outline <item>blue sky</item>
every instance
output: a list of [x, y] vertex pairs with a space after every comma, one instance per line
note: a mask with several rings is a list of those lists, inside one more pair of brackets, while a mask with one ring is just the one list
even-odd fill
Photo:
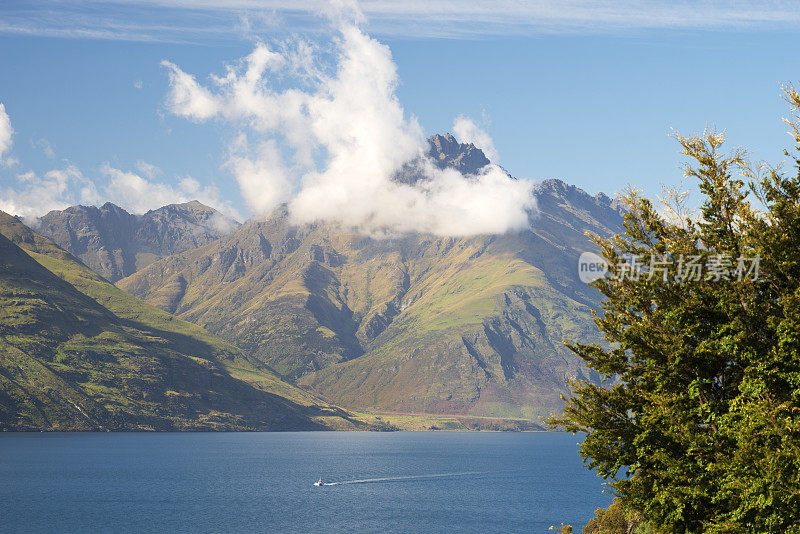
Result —
[[[693, 134], [712, 124], [727, 131], [730, 144], [746, 146], [756, 157], [779, 162], [791, 141], [781, 120], [788, 112], [779, 85], [800, 80], [797, 10], [790, 3], [704, 2], [699, 9], [692, 4], [623, 2], [544, 3], [536, 10], [525, 3], [506, 2], [489, 14], [476, 3], [433, 0], [425, 3], [364, 2], [364, 32], [390, 47], [399, 79], [396, 95], [408, 117], [416, 117], [426, 134], [451, 131], [455, 117], [465, 114], [492, 137], [501, 164], [514, 176], [531, 179], [560, 178], [588, 191], [614, 193], [630, 183], [655, 196], [661, 184], [681, 181], [680, 156], [669, 129]], [[79, 173], [81, 178], [63, 182], [67, 192], [44, 188], [61, 202], [85, 198], [109, 200], [141, 212], [156, 200], [192, 196], [193, 191], [243, 218], [254, 211], [243, 199], [235, 173], [226, 162], [241, 124], [220, 120], [197, 120], [175, 113], [167, 104], [171, 81], [161, 60], [168, 60], [206, 85], [210, 74], [224, 74], [224, 66], [251, 54], [257, 41], [279, 42], [297, 34], [326, 48], [328, 23], [316, 3], [293, 2], [291, 12], [280, 2], [239, 2], [188, 9], [182, 1], [68, 3], [64, 2], [4, 3], [0, 10], [0, 98], [15, 133], [0, 165], [0, 204], [14, 196], [17, 206], [33, 202], [20, 194], [52, 171]], [[108, 182], [134, 175], [143, 181], [143, 201], [131, 200], [129, 189], [104, 187]], [[18, 208], [24, 216], [53, 206], [43, 202]], [[95, 187], [95, 196], [80, 197], [80, 188]]]

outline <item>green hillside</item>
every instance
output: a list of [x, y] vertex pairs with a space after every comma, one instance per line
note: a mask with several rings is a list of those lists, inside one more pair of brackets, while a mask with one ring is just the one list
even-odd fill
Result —
[[622, 212], [608, 197], [590, 195], [557, 181], [547, 181], [537, 190], [541, 213], [531, 220], [532, 230], [505, 235], [456, 238], [415, 235], [380, 239], [349, 233], [327, 225], [292, 226], [284, 209], [263, 220], [251, 220], [236, 232], [204, 247], [165, 258], [117, 283], [119, 287], [163, 309], [202, 326], [232, 342], [285, 377], [345, 407], [376, 412], [451, 414], [536, 420], [561, 406], [560, 394], [567, 392], [565, 379], [578, 377], [595, 378], [561, 342], [566, 337], [588, 342], [599, 341], [589, 310], [599, 304], [596, 293], [577, 280], [576, 262], [580, 253], [590, 247], [585, 231], [607, 234], [618, 231]]
[[[320, 404], [310, 395], [280, 380], [265, 365], [251, 362], [237, 348], [199, 328], [140, 301], [114, 287], [47, 239], [37, 235], [16, 219], [0, 212], [0, 397], [0, 428], [76, 430], [106, 429], [321, 429], [326, 421], [339, 418], [339, 411]], [[343, 419], [331, 426], [347, 424]]]

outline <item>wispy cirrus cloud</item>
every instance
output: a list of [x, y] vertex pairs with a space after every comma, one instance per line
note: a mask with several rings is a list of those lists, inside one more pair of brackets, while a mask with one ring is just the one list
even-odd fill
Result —
[[231, 12], [226, 16], [220, 16], [216, 10], [189, 10], [181, 7], [173, 8], [167, 5], [114, 2], [84, 2], [73, 0], [60, 1], [50, 0], [35, 0], [24, 5], [10, 6], [0, 3], [0, 34], [55, 38], [128, 41], [141, 42], [190, 43], [238, 39], [242, 37], [241, 15]]
[[[379, 35], [418, 38], [454, 38], [471, 39], [497, 35], [518, 35], [572, 33], [613, 33], [653, 29], [783, 29], [795, 32], [800, 20], [800, 6], [794, 1], [744, 0], [668, 1], [616, 0], [548, 0], [536, 2], [521, 0], [472, 1], [438, 0], [363, 0], [360, 5], [369, 22], [367, 27], [371, 33]], [[197, 0], [39, 0], [22, 7], [0, 7], [0, 32], [70, 38], [111, 39], [138, 41], [210, 41], [260, 37], [266, 32], [311, 31], [316, 16], [331, 3], [324, 0]]]

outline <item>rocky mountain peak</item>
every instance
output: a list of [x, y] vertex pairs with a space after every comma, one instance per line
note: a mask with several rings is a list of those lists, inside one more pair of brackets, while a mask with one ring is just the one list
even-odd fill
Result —
[[538, 198], [549, 197], [554, 200], [571, 204], [575, 206], [593, 206], [598, 205], [612, 209], [621, 215], [623, 213], [619, 199], [610, 197], [606, 194], [602, 192], [592, 195], [581, 189], [573, 185], [568, 184], [558, 179], [546, 179], [534, 186], [534, 192]]
[[[620, 230], [621, 216], [603, 197], [594, 197], [559, 180], [547, 180], [536, 187], [539, 210], [527, 230], [494, 236], [442, 237], [414, 233], [378, 239], [348, 233], [328, 224], [294, 225], [282, 205], [268, 217], [255, 217], [233, 233], [200, 249], [164, 258], [118, 283], [119, 288], [214, 332], [289, 379], [347, 407], [409, 412], [465, 414], [535, 419], [561, 408], [560, 395], [566, 391], [565, 378], [598, 379], [582, 367], [582, 362], [563, 345], [563, 338], [599, 343], [589, 309], [598, 306], [600, 294], [578, 280], [576, 265], [581, 253], [592, 248], [585, 231], [607, 236]], [[444, 134], [430, 139], [436, 152], [455, 159], [473, 149]]]
[[62, 210], [51, 211], [40, 219], [37, 230], [54, 240], [58, 245], [78, 257], [91, 268], [109, 280], [114, 282], [128, 275], [162, 257], [202, 246], [237, 229], [240, 225], [237, 221], [195, 200], [181, 204], [173, 204], [149, 211], [143, 215], [131, 214], [121, 207], [109, 202], [98, 208], [94, 206], [75, 206]]
[[[426, 155], [435, 165], [442, 169], [449, 167], [453, 168], [466, 175], [476, 173], [490, 162], [481, 149], [472, 144], [459, 143], [449, 132], [444, 134], [436, 134], [428, 139], [429, 146]], [[393, 179], [401, 183], [412, 184], [427, 178], [418, 159], [406, 163], [395, 175]]]
[[177, 204], [177, 206], [182, 206], [191, 209], [207, 211], [213, 211], [213, 208], [206, 205], [197, 200], [192, 200], [182, 204]]
[[[110, 202], [106, 202], [100, 207], [101, 211], [106, 211], [110, 212], [123, 213], [129, 215], [127, 211], [121, 207], [115, 204]], [[91, 208], [96, 208], [92, 206], [88, 208]]]
[[154, 213], [169, 212], [176, 213], [180, 212], [185, 213], [216, 213], [216, 210], [196, 200], [192, 200], [184, 203], [180, 203], [170, 204], [147, 212], [144, 216]]
[[473, 174], [483, 167], [489, 164], [490, 162], [481, 149], [477, 148], [474, 144], [459, 143], [451, 133], [445, 133], [444, 135], [436, 134], [428, 139], [429, 147], [428, 155], [440, 168], [451, 167], [455, 168], [465, 174]]

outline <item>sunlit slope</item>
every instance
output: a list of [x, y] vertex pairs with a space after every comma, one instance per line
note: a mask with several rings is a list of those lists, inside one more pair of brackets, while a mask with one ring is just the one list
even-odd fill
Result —
[[566, 377], [582, 376], [582, 368], [563, 347], [561, 341], [566, 337], [584, 337], [592, 333], [585, 328], [588, 309], [549, 287], [541, 271], [507, 254], [487, 254], [486, 258], [460, 263], [450, 257], [443, 272], [431, 273], [414, 288], [409, 303], [384, 331], [369, 343], [366, 354], [343, 363], [330, 366], [302, 378], [301, 383], [308, 384], [347, 405], [369, 408], [439, 413], [468, 413], [478, 415], [534, 418], [555, 408]]
[[254, 374], [277, 394], [288, 390], [300, 397], [307, 395], [280, 380], [266, 370], [250, 364], [239, 350], [200, 328], [173, 317], [118, 290], [48, 240], [35, 234], [14, 218], [0, 212], [0, 405], [0, 427], [15, 429], [287, 429], [318, 428], [304, 406], [235, 379], [231, 374]]
[[450, 413], [535, 419], [560, 405], [559, 395], [566, 390], [565, 379], [585, 376], [579, 360], [563, 347], [563, 338], [598, 341], [589, 310], [597, 305], [598, 294], [577, 280], [576, 264], [579, 253], [592, 247], [583, 232], [613, 233], [622, 221], [619, 209], [608, 197], [594, 197], [557, 181], [547, 181], [536, 190], [542, 212], [531, 220], [531, 230], [505, 235], [462, 238], [419, 235], [377, 238], [343, 232], [325, 225], [294, 227], [283, 209], [264, 220], [252, 220], [231, 235], [196, 250], [168, 257], [118, 283], [120, 288], [217, 333], [287, 377], [347, 407], [408, 412]]

